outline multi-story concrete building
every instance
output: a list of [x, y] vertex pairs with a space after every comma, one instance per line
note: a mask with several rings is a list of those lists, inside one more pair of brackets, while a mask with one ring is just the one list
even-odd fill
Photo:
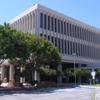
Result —
[[[45, 37], [53, 43], [58, 49], [61, 54], [62, 58], [62, 64], [57, 68], [60, 70], [64, 70], [68, 68], [72, 69], [73, 71], [74, 65], [75, 62], [75, 67], [82, 67], [85, 69], [89, 69], [94, 68], [90, 66], [89, 67], [86, 65], [94, 63], [99, 63], [100, 61], [100, 29], [94, 28], [96, 27], [91, 26], [79, 21], [69, 17], [65, 15], [48, 8], [43, 6], [39, 4], [35, 4], [30, 8], [16, 17], [10, 21], [9, 22], [11, 27], [18, 29], [16, 30], [21, 30], [24, 32], [30, 32], [31, 34], [35, 34], [39, 36], [43, 36]], [[68, 81], [73, 82], [74, 82], [74, 77], [73, 77]], [[60, 77], [58, 81], [61, 82], [63, 81], [61, 77]], [[83, 79], [84, 83], [86, 81], [86, 77], [84, 77]], [[98, 67], [100, 66], [96, 67], [96, 68], [100, 68]], [[95, 68], [95, 66], [93, 67]]]

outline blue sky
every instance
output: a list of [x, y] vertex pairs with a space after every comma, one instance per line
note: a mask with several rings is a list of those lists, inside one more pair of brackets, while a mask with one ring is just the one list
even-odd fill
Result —
[[55, 10], [64, 14], [71, 17], [81, 21], [88, 24], [92, 26], [94, 26], [100, 29], [100, 0], [0, 0], [0, 24], [2, 24], [6, 21], [7, 22], [11, 20], [11, 19], [15, 17], [29, 8], [34, 4], [38, 3]]

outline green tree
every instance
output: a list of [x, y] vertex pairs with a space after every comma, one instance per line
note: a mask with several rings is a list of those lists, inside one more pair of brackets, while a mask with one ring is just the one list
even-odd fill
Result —
[[51, 78], [52, 76], [56, 76], [57, 74], [56, 70], [52, 69], [44, 68], [45, 67], [41, 67], [37, 70], [41, 75], [45, 75], [50, 77], [50, 81], [51, 83]]
[[89, 70], [85, 70], [85, 75], [91, 75], [91, 71]]
[[17, 30], [10, 27], [9, 24], [4, 23], [4, 25], [1, 25], [0, 28], [0, 59], [9, 59], [9, 63], [16, 64], [22, 67], [23, 66], [29, 65], [29, 69], [33, 74], [37, 68], [38, 69], [41, 65], [54, 65], [56, 66], [60, 64], [61, 62], [61, 57], [59, 52], [55, 46], [49, 41], [43, 38], [40, 38], [31, 34], [25, 33], [24, 33], [21, 31], [17, 31]]
[[59, 70], [57, 70], [57, 76], [59, 77], [64, 75], [64, 72]]
[[64, 71], [64, 75], [67, 76], [71, 77], [72, 75], [73, 77], [73, 72], [70, 70], [68, 69]]
[[30, 54], [31, 54], [29, 59], [30, 65], [31, 66], [29, 66], [33, 74], [34, 72], [34, 71], [38, 69], [41, 65], [53, 65], [58, 66], [61, 62], [61, 57], [59, 52], [57, 48], [49, 41], [44, 38], [35, 37], [35, 38], [31, 40], [30, 38], [30, 40], [32, 44], [31, 45]]
[[100, 75], [100, 69], [98, 69], [97, 72], [98, 75]]
[[27, 37], [28, 37], [28, 36], [27, 32], [25, 35], [22, 31], [17, 31], [16, 29], [12, 29], [9, 25], [9, 24], [4, 23], [4, 25], [1, 25], [0, 28], [0, 59], [9, 59], [10, 63], [14, 63], [13, 64], [18, 61], [21, 61], [21, 65], [23, 61], [23, 64], [27, 58], [28, 60], [28, 58], [30, 54], [29, 49], [30, 51], [30, 46], [29, 41]]
[[[80, 68], [76, 68], [74, 72], [75, 72], [75, 75], [80, 77], [80, 76], [84, 76], [86, 74], [84, 69]], [[80, 79], [80, 85], [81, 83], [81, 78]]]

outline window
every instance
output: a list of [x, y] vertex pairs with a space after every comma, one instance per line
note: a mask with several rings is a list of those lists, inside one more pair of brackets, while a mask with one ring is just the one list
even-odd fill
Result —
[[63, 50], [63, 39], [61, 39], [62, 41], [62, 53], [64, 53]]
[[43, 24], [42, 26], [43, 21], [42, 18], [43, 20], [43, 15], [44, 14], [40, 13], [40, 28], [43, 28]]
[[65, 54], [67, 54], [66, 49], [66, 40], [64, 40], [65, 44]]
[[69, 23], [67, 23], [67, 34], [69, 37]]
[[70, 36], [72, 36], [71, 24], [70, 25]]
[[60, 20], [58, 18], [58, 33], [60, 33]]
[[72, 35], [74, 38], [74, 25], [72, 25]]
[[63, 34], [63, 21], [61, 21], [61, 34]]
[[48, 30], [50, 30], [50, 16], [48, 16]]
[[60, 38], [58, 38], [58, 47], [59, 45], [58, 49], [60, 53]]
[[46, 29], [46, 14], [44, 14], [44, 29]]
[[53, 31], [54, 24], [53, 23], [53, 17], [51, 17], [51, 19], [52, 25], [51, 23], [52, 27], [51, 25], [52, 29], [51, 30]]
[[75, 25], [75, 38], [77, 38], [77, 29]]
[[51, 42], [53, 43], [53, 36]]
[[66, 36], [66, 22], [64, 22], [64, 33]]
[[57, 48], [57, 38], [55, 36], [55, 45]]
[[71, 55], [73, 52], [72, 49], [73, 51], [72, 46], [72, 41], [70, 41], [70, 51]]
[[50, 40], [50, 36], [48, 36], [48, 40]]
[[68, 50], [68, 55], [69, 53], [69, 41], [67, 41], [67, 44], [68, 48], [67, 46]]
[[73, 42], [73, 53], [75, 53], [75, 42]]

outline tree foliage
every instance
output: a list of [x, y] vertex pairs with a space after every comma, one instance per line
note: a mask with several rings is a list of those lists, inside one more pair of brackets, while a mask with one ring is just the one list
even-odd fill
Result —
[[75, 71], [74, 71], [77, 76], [84, 76], [85, 74], [85, 70], [81, 68], [76, 68]]
[[91, 75], [91, 71], [89, 70], [85, 70], [85, 75]]
[[100, 75], [100, 69], [98, 69], [97, 72], [98, 75]]
[[59, 70], [57, 70], [57, 76], [59, 77], [64, 75], [64, 72]]
[[[29, 65], [30, 65], [29, 67], [30, 71], [34, 71], [33, 72], [37, 69], [42, 65], [53, 65], [58, 66], [61, 62], [61, 58], [60, 54], [58, 50], [51, 42], [44, 38], [38, 37], [32, 34], [21, 32], [23, 31], [17, 31], [17, 30], [10, 27], [9, 24], [4, 23], [4, 25], [0, 25], [0, 59], [9, 59], [9, 63], [16, 64], [22, 67], [22, 66]], [[50, 72], [54, 72], [54, 70], [50, 70]], [[50, 74], [49, 72], [48, 76]]]
[[28, 36], [27, 32], [25, 35], [22, 31], [18, 31], [15, 29], [10, 28], [9, 24], [4, 23], [4, 25], [1, 25], [0, 28], [0, 59], [10, 59], [11, 61], [16, 60], [19, 58], [22, 62], [22, 60], [26, 61], [24, 60], [28, 59], [30, 52], [29, 53], [30, 46], [29, 41], [27, 37]]
[[73, 76], [73, 72], [72, 71], [67, 69], [67, 70], [64, 71], [64, 75], [66, 76], [70, 76], [68, 77]]
[[54, 76], [58, 74], [57, 73], [56, 70], [52, 69], [44, 68], [45, 67], [40, 67], [37, 71], [42, 75], [50, 76]]

